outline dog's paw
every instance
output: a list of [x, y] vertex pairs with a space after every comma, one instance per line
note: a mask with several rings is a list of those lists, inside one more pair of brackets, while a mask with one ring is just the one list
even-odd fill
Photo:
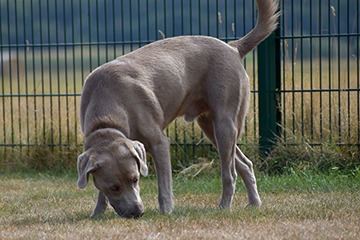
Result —
[[100, 205], [102, 206], [97, 205], [96, 208], [95, 208], [90, 216], [92, 218], [96, 218], [101, 216], [105, 211], [107, 207], [107, 205]]
[[255, 201], [252, 201], [247, 204], [245, 208], [260, 208], [262, 204], [263, 203], [259, 200]]
[[232, 199], [233, 196], [231, 195], [223, 195], [220, 202], [218, 206], [219, 206], [220, 209], [229, 209], [231, 207]]
[[166, 215], [167, 214], [171, 214], [173, 212], [174, 208], [175, 207], [171, 204], [166, 206], [162, 206], [161, 205], [160, 210], [161, 213]]
[[96, 218], [100, 217], [103, 213], [98, 213], [94, 211], [93, 211], [90, 216], [90, 217], [95, 219]]

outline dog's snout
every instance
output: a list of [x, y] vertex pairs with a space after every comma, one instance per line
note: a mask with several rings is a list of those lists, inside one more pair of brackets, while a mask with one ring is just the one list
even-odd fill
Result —
[[144, 213], [144, 208], [142, 204], [134, 204], [132, 208], [127, 210], [128, 211], [119, 211], [116, 209], [115, 209], [119, 216], [120, 215], [121, 217], [130, 218], [140, 218]]

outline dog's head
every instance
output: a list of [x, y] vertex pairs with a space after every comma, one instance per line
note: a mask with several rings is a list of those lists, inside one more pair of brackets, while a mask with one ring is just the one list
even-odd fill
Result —
[[147, 176], [148, 170], [146, 163], [146, 156], [145, 149], [142, 143], [124, 138], [116, 139], [97, 138], [97, 141], [93, 142], [88, 149], [79, 156], [77, 161], [78, 177], [78, 187], [83, 188], [87, 187], [89, 174], [92, 174], [94, 184], [98, 190], [102, 192], [107, 198], [110, 204], [119, 215], [128, 218], [136, 218], [141, 216], [144, 211], [144, 207], [140, 195], [139, 183], [140, 175]]

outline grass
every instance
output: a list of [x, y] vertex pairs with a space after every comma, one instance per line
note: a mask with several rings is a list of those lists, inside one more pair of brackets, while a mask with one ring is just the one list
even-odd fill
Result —
[[179, 175], [174, 176], [174, 196], [176, 208], [172, 215], [161, 215], [158, 210], [156, 181], [154, 176], [141, 179], [142, 198], [146, 208], [144, 216], [137, 220], [119, 218], [110, 207], [103, 217], [94, 220], [89, 218], [96, 199], [96, 189], [90, 185], [84, 191], [76, 188], [76, 173], [71, 173], [7, 172], [0, 176], [2, 195], [0, 202], [0, 238], [5, 239], [341, 239], [358, 239], [360, 235], [360, 170], [343, 176], [339, 171], [328, 174], [291, 174], [279, 176], [271, 176], [263, 175], [258, 178], [259, 189], [263, 202], [262, 208], [258, 209], [253, 208], [245, 209], [246, 197], [244, 188], [239, 180], [232, 210], [218, 210], [217, 205], [221, 191], [220, 175], [210, 174], [201, 174], [192, 179]]

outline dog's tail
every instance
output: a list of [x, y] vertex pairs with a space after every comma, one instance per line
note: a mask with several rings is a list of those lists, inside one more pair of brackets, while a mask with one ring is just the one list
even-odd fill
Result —
[[249, 52], [253, 50], [256, 46], [266, 38], [277, 28], [278, 23], [278, 18], [280, 14], [278, 11], [279, 4], [279, 0], [257, 0], [258, 17], [256, 25], [250, 32], [240, 39], [229, 43], [230, 46], [237, 48], [241, 58], [245, 57]]

